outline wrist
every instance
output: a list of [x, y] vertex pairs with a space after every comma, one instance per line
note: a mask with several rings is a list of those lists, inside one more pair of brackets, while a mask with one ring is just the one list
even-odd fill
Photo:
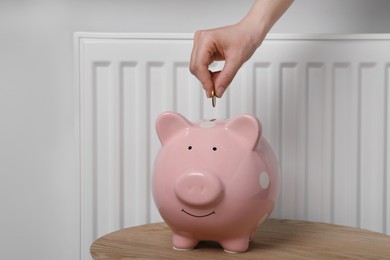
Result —
[[289, 7], [292, 4], [293, 0], [256, 0], [248, 13], [240, 22], [251, 33], [255, 40], [258, 47], [262, 41], [275, 23], [283, 14]]
[[259, 19], [256, 17], [250, 14], [246, 16], [238, 23], [248, 35], [252, 43], [256, 48], [260, 46], [265, 37], [269, 31], [271, 27], [270, 23], [263, 19]]

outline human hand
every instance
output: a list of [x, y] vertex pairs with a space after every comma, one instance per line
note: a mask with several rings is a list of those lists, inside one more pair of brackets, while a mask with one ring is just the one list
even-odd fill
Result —
[[[250, 58], [259, 45], [257, 37], [254, 37], [247, 27], [242, 22], [234, 25], [208, 30], [196, 31], [194, 38], [194, 44], [191, 56], [190, 65], [190, 71], [198, 78], [206, 92], [207, 97], [211, 97], [213, 89], [217, 97], [221, 97], [235, 76], [240, 67]], [[225, 60], [224, 68], [220, 71], [214, 72], [209, 71], [209, 65], [216, 61]]]
[[[292, 4], [293, 0], [256, 0], [249, 12], [239, 23], [232, 25], [215, 29], [196, 31], [194, 38], [194, 43], [190, 63], [190, 71], [199, 79], [209, 98], [212, 96], [212, 89], [217, 97], [221, 97], [233, 79], [239, 69], [253, 54], [260, 45], [268, 32], [274, 24], [288, 8]], [[218, 60], [225, 60], [225, 65], [221, 71], [213, 72], [209, 71], [209, 65]]]

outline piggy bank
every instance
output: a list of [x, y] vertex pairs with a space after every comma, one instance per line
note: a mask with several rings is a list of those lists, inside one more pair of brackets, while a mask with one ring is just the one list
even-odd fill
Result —
[[268, 143], [262, 135], [262, 128], [258, 119], [252, 115], [244, 114], [235, 117], [230, 120], [218, 120], [214, 119], [191, 122], [181, 115], [173, 112], [165, 112], [158, 117], [156, 121], [157, 134], [162, 145], [155, 160], [154, 171], [152, 182], [153, 198], [162, 217], [173, 233], [172, 240], [174, 249], [183, 250], [193, 249], [199, 241], [209, 240], [218, 242], [226, 252], [235, 253], [246, 251], [257, 227], [269, 216], [275, 204], [279, 189], [279, 174], [276, 156]]

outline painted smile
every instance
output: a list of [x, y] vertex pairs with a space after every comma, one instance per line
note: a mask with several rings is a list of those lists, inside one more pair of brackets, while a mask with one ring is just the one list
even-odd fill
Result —
[[185, 213], [190, 216], [194, 217], [201, 218], [209, 216], [216, 213], [214, 212], [216, 211], [213, 211], [210, 213], [203, 215], [195, 215], [188, 212], [183, 209], [181, 211]]

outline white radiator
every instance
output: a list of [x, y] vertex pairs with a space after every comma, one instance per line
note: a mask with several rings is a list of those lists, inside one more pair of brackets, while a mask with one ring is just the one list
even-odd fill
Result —
[[242, 68], [223, 98], [217, 100], [217, 107], [213, 108], [196, 79], [189, 73], [188, 66], [192, 45], [192, 34], [104, 34], [76, 33], [75, 38], [76, 92], [77, 158], [80, 189], [77, 197], [80, 208], [80, 243], [82, 260], [89, 257], [88, 249], [93, 240], [106, 233], [125, 227], [152, 222], [161, 221], [151, 196], [150, 183], [154, 158], [160, 146], [154, 127], [156, 116], [167, 110], [174, 110], [193, 120], [204, 118], [228, 118], [244, 112], [256, 114], [263, 124], [265, 135], [278, 155], [281, 169], [281, 193], [272, 217], [279, 218], [302, 219], [353, 226], [390, 234], [390, 86], [390, 35], [348, 35], [330, 36], [270, 35], [250, 60]]

